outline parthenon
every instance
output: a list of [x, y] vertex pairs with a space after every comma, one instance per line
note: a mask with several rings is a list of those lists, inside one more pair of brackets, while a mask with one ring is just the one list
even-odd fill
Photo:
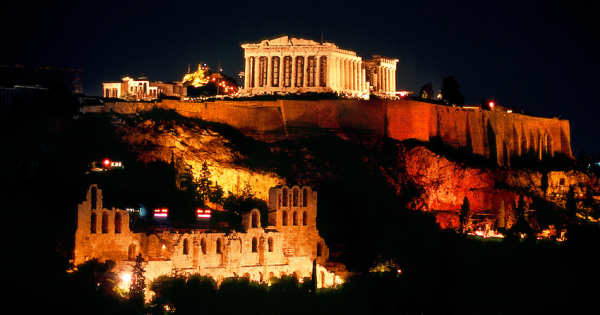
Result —
[[252, 95], [263, 94], [286, 93], [331, 92], [350, 95], [356, 97], [364, 97], [370, 94], [389, 94], [396, 91], [396, 64], [398, 60], [375, 55], [373, 60], [363, 60], [353, 51], [341, 49], [333, 43], [320, 43], [310, 40], [289, 37], [284, 36], [279, 38], [268, 40], [264, 40], [259, 43], [248, 43], [241, 46], [245, 52], [245, 72], [244, 89], [239, 93]]

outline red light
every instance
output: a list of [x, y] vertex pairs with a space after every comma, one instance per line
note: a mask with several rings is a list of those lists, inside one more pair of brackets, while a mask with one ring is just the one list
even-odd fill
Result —
[[108, 159], [106, 159], [103, 161], [104, 165], [108, 166], [110, 164], [110, 160]]
[[495, 104], [492, 100], [490, 103], [489, 101], [489, 107], [492, 108], [496, 105]]

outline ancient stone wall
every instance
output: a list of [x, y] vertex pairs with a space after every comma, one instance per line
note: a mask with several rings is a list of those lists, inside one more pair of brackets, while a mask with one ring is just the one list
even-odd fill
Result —
[[435, 139], [457, 148], [465, 147], [471, 152], [494, 160], [501, 165], [510, 164], [510, 157], [531, 154], [540, 159], [547, 155], [552, 156], [558, 152], [572, 158], [570, 143], [570, 131], [569, 122], [565, 120], [542, 118], [500, 111], [486, 111], [478, 109], [444, 106], [408, 100], [322, 100], [318, 101], [298, 100], [254, 101], [219, 101], [199, 103], [165, 100], [157, 103], [108, 103], [105, 110], [128, 114], [149, 110], [153, 107], [173, 109], [184, 116], [228, 124], [238, 129], [245, 134], [261, 140], [274, 141], [330, 133], [336, 134], [345, 139], [368, 142], [379, 141], [386, 136], [397, 140], [416, 139], [422, 141], [431, 141]]
[[[225, 278], [239, 276], [262, 282], [266, 281], [270, 278], [293, 274], [300, 278], [312, 276], [313, 260], [317, 260], [318, 287], [328, 287], [339, 283], [346, 269], [341, 264], [328, 262], [328, 250], [316, 227], [316, 194], [310, 187], [286, 186], [271, 188], [269, 195], [276, 198], [270, 198], [269, 215], [275, 222], [266, 227], [261, 226], [260, 213], [256, 208], [243, 214], [244, 231], [227, 233], [204, 230], [191, 230], [185, 233], [170, 230], [152, 233], [130, 231], [128, 212], [116, 209], [108, 210], [102, 208], [102, 192], [95, 184], [88, 189], [85, 201], [78, 208], [78, 223], [75, 239], [73, 262], [76, 266], [94, 258], [100, 261], [112, 260], [117, 263], [115, 271], [119, 274], [130, 273], [138, 254], [142, 254], [148, 284], [159, 275], [167, 275], [176, 270], [190, 274], [209, 275], [219, 282]], [[277, 204], [277, 201], [288, 201], [281, 198], [283, 192], [289, 192], [289, 203]], [[282, 213], [288, 214], [284, 225]]]

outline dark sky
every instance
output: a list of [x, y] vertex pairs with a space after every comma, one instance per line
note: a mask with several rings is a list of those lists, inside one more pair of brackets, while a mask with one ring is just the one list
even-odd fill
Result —
[[295, 0], [273, 1], [111, 1], [33, 1], [21, 0], [3, 5], [0, 15], [0, 29], [4, 43], [0, 49], [0, 64], [62, 66], [83, 68], [85, 95], [100, 95], [102, 81], [119, 81], [122, 76], [145, 76], [152, 81], [179, 81], [187, 71], [188, 63], [194, 68], [203, 61], [215, 70], [219, 62], [225, 74], [235, 76], [244, 68], [241, 44], [284, 35], [320, 40], [322, 33], [324, 40], [353, 51], [366, 60], [376, 54], [399, 59], [397, 75], [397, 89], [417, 92], [424, 83], [432, 82], [435, 90], [440, 89], [443, 76], [455, 75], [468, 104], [480, 103], [483, 96], [493, 99], [500, 105], [521, 109], [539, 116], [560, 116], [570, 120], [573, 152], [577, 156], [583, 148], [589, 153], [599, 154], [600, 116], [596, 101], [600, 79], [600, 2], [579, 0], [571, 1], [548, 0], [530, 1], [356, 1]]

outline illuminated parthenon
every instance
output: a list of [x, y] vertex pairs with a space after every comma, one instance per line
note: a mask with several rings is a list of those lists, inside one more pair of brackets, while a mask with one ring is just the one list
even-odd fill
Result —
[[320, 43], [310, 40], [294, 38], [284, 36], [270, 40], [264, 40], [259, 43], [249, 43], [241, 45], [245, 52], [245, 72], [244, 89], [239, 92], [253, 95], [260, 94], [317, 92], [332, 92], [360, 97], [370, 94], [389, 94], [396, 91], [396, 64], [399, 60], [377, 56], [370, 60], [363, 60], [355, 52], [338, 48], [334, 43]]

